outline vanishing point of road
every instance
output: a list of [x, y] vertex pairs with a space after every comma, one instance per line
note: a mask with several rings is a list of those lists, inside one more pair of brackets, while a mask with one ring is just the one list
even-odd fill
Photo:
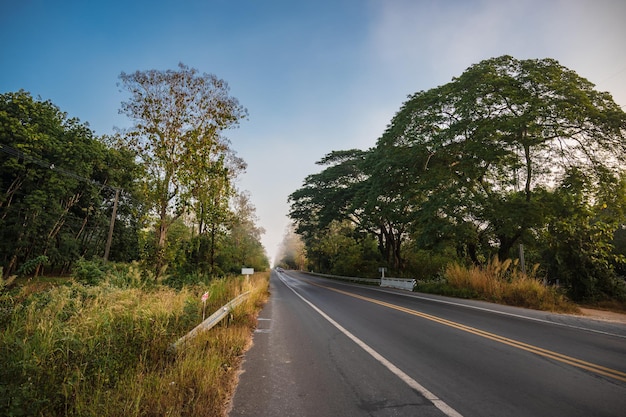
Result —
[[247, 352], [229, 417], [254, 416], [342, 417], [357, 416], [568, 416], [626, 416], [626, 325], [497, 305], [338, 282], [293, 271], [282, 272], [272, 271], [270, 283], [270, 299], [260, 314], [251, 349]]

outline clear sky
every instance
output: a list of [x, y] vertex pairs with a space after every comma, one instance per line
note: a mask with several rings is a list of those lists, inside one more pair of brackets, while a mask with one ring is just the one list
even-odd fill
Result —
[[409, 94], [442, 85], [479, 60], [507, 54], [519, 59], [552, 57], [595, 84], [599, 90], [610, 92], [619, 105], [626, 106], [626, 0], [613, 0], [163, 0], [0, 0], [0, 93], [24, 89], [36, 97], [50, 100], [64, 111], [90, 125], [98, 136], [131, 126], [127, 117], [117, 114], [124, 96], [117, 86], [119, 73], [153, 69], [176, 69], [179, 62], [228, 81], [232, 93], [249, 112], [249, 117], [238, 129], [225, 132], [237, 154], [249, 164], [237, 187], [250, 193], [261, 226], [267, 230], [262, 241], [272, 261], [288, 223], [287, 196], [301, 186], [305, 177], [321, 169], [314, 163], [331, 150], [372, 147]]

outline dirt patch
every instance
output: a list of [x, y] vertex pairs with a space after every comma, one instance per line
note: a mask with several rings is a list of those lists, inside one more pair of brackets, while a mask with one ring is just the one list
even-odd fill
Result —
[[621, 323], [626, 324], [626, 314], [622, 313], [594, 309], [586, 308], [581, 307], [580, 310], [583, 316], [594, 319], [599, 320]]

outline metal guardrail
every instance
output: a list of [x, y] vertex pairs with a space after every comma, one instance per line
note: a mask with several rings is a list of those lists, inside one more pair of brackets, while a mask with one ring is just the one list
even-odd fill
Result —
[[210, 329], [213, 327], [223, 319], [237, 306], [243, 302], [250, 292], [248, 291], [241, 294], [220, 308], [193, 329], [170, 346], [170, 350], [174, 351], [187, 341], [195, 337], [199, 332]]
[[350, 277], [333, 275], [301, 271], [308, 274], [328, 278], [352, 282], [358, 282], [370, 284], [377, 284], [383, 287], [402, 289], [412, 291], [416, 283], [416, 279], [406, 278], [389, 278], [389, 277], [370, 279], [366, 278]]
[[385, 277], [381, 279], [380, 287], [388, 287], [408, 290], [412, 292], [417, 281], [414, 279], [392, 278]]
[[378, 278], [371, 279], [367, 278], [350, 277], [333, 275], [304, 271], [298, 271], [308, 274], [317, 276], [346, 281], [355, 282], [359, 282], [371, 284], [379, 284], [381, 280]]

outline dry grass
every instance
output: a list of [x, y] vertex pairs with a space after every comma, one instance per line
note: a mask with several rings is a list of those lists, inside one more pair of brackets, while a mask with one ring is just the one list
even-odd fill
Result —
[[509, 259], [501, 262], [496, 258], [490, 262], [484, 267], [472, 266], [468, 268], [455, 264], [449, 266], [444, 273], [448, 285], [456, 289], [490, 301], [511, 305], [541, 310], [564, 312], [578, 312], [578, 307], [567, 299], [557, 288], [544, 285], [542, 281], [536, 277], [538, 265], [534, 266], [529, 273], [523, 273], [518, 267], [517, 263]]
[[[211, 281], [209, 286], [186, 287], [179, 291], [163, 286], [148, 288], [120, 288], [108, 280], [96, 286], [84, 286], [76, 283], [54, 287], [38, 293], [27, 285], [17, 292], [0, 294], [0, 354], [4, 360], [0, 372], [0, 415], [83, 416], [218, 416], [223, 414], [224, 405], [230, 396], [241, 356], [249, 341], [256, 314], [267, 298], [269, 273], [259, 273], [246, 280], [242, 277]], [[248, 290], [251, 295], [218, 326], [201, 334], [174, 354], [168, 352], [169, 346], [202, 320], [201, 294], [208, 291], [207, 316], [233, 298]], [[131, 277], [130, 281], [142, 281]]]

